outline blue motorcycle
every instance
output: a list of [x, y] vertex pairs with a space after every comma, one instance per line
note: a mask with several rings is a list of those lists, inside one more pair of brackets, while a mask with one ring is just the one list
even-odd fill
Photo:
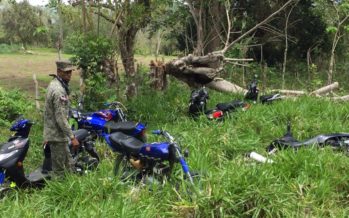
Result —
[[[77, 122], [77, 126], [73, 126], [73, 129], [87, 129], [96, 136], [100, 137], [107, 133], [122, 132], [128, 135], [131, 135], [144, 142], [146, 141], [146, 137], [145, 133], [146, 129], [146, 125], [139, 122], [127, 121], [126, 116], [124, 113], [122, 108], [126, 109], [122, 103], [118, 102], [104, 104], [108, 107], [113, 109], [107, 109], [101, 110], [94, 112], [83, 113], [78, 109], [71, 109], [71, 117]], [[82, 106], [81, 102], [79, 102], [79, 108], [83, 107]]]
[[134, 137], [125, 134], [121, 132], [117, 132], [110, 134], [104, 134], [104, 138], [113, 151], [119, 153], [115, 161], [114, 173], [117, 175], [121, 175], [124, 180], [136, 175], [136, 179], [140, 179], [142, 180], [150, 176], [154, 176], [156, 178], [170, 178], [175, 163], [180, 163], [185, 176], [193, 185], [193, 178], [185, 159], [178, 144], [170, 134], [166, 131], [157, 130], [152, 132], [154, 134], [163, 136], [168, 140], [164, 142], [145, 143]]

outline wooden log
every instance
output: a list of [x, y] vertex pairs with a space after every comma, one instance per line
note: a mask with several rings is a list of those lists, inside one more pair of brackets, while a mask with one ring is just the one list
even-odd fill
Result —
[[33, 78], [35, 86], [35, 100], [36, 108], [39, 112], [40, 109], [39, 96], [38, 82], [36, 76], [36, 74], [33, 74]]
[[275, 89], [277, 90], [271, 90], [271, 92], [277, 92], [281, 94], [286, 95], [296, 96], [305, 95], [306, 93], [306, 92], [298, 90], [279, 90]]
[[339, 86], [338, 82], [335, 82], [331, 84], [323, 87], [314, 91], [309, 94], [312, 95], [320, 95], [328, 93], [334, 90], [335, 88], [336, 90]]
[[215, 79], [209, 83], [208, 82], [205, 86], [212, 89], [223, 92], [227, 92], [238, 93], [246, 94], [247, 90], [241, 87], [226, 80], [219, 78], [217, 78]]
[[330, 99], [334, 100], [345, 101], [349, 101], [349, 95], [344, 95], [346, 96], [333, 97]]
[[224, 61], [230, 62], [228, 61], [239, 62], [247, 62], [254, 61], [254, 59], [252, 58], [226, 58], [225, 56]]
[[165, 90], [167, 87], [167, 79], [166, 74], [164, 70], [164, 66], [162, 62], [158, 61], [151, 61], [150, 67], [150, 71], [149, 76], [151, 81], [150, 84], [151, 87], [156, 90]]

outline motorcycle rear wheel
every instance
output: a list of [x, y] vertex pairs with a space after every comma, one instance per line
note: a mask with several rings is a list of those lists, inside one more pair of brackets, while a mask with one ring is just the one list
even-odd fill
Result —
[[114, 175], [121, 178], [122, 182], [123, 181], [131, 179], [136, 180], [140, 172], [134, 168], [133, 167], [128, 159], [128, 157], [124, 155], [121, 154], [116, 157], [114, 165]]

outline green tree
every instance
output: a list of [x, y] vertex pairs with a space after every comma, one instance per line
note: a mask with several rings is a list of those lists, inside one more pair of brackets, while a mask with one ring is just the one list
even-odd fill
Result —
[[3, 19], [2, 24], [7, 38], [14, 42], [22, 42], [24, 49], [27, 49], [27, 45], [35, 42], [39, 42], [43, 39], [42, 35], [46, 33], [45, 29], [41, 20], [38, 9], [32, 6], [26, 0], [19, 3], [13, 2], [11, 7], [7, 9], [3, 12]]
[[86, 102], [85, 109], [95, 109], [102, 106], [103, 102], [109, 97], [115, 94], [115, 89], [112, 88], [117, 86], [116, 85], [118, 77], [117, 72], [115, 72], [115, 55], [116, 51], [115, 46], [110, 39], [103, 37], [97, 37], [94, 35], [89, 35], [77, 34], [69, 37], [69, 39], [74, 55], [71, 60], [81, 69], [82, 77], [86, 86], [84, 90], [82, 90]]
[[345, 35], [349, 30], [349, 0], [314, 0], [314, 10], [318, 15], [322, 17], [323, 21], [325, 22], [327, 26], [326, 30], [332, 37], [332, 43], [329, 63], [329, 67], [327, 75], [327, 80], [328, 84], [332, 83], [334, 70], [335, 70], [335, 53], [339, 42]]

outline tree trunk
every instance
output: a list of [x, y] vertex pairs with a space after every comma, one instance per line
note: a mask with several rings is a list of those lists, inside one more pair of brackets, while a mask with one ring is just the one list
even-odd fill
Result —
[[86, 13], [87, 15], [86, 8], [86, 4], [85, 0], [82, 0], [81, 3], [82, 15], [83, 31], [86, 35], [87, 30], [86, 19]]
[[293, 5], [288, 14], [286, 18], [284, 31], [285, 35], [285, 41], [284, 58], [283, 62], [282, 77], [282, 89], [284, 89], [285, 83], [286, 66], [287, 62], [288, 45], [288, 26], [289, 18], [291, 14], [293, 9], [296, 5]]
[[311, 49], [310, 47], [307, 51], [307, 66], [308, 78], [308, 82], [310, 85], [312, 78], [312, 71], [310, 70], [311, 58]]
[[151, 61], [150, 68], [151, 71], [149, 75], [151, 80], [151, 84], [150, 85], [153, 89], [161, 91], [161, 90], [165, 90], [167, 87], [167, 77], [166, 75], [164, 66], [162, 62], [158, 61]]
[[207, 12], [204, 14], [206, 14], [205, 19], [207, 20], [205, 26], [206, 34], [207, 32], [206, 37], [207, 41], [204, 49], [205, 54], [207, 54], [215, 51], [220, 47], [222, 42], [221, 39], [224, 39], [223, 32], [223, 27], [222, 23], [226, 22], [225, 21], [224, 12], [225, 11], [224, 4], [220, 1], [211, 1], [211, 5]]
[[157, 31], [156, 44], [155, 53], [155, 57], [158, 57], [160, 49], [162, 38], [163, 32], [164, 31], [161, 30]]
[[335, 50], [333, 47], [331, 50], [331, 54], [330, 58], [329, 67], [328, 75], [326, 76], [328, 76], [327, 80], [327, 84], [331, 84], [332, 83], [333, 75], [334, 66], [335, 56]]
[[335, 60], [335, 53], [336, 47], [340, 37], [339, 36], [339, 31], [337, 28], [337, 31], [335, 33], [332, 44], [330, 60], [329, 64], [329, 68], [328, 75], [327, 84], [331, 84], [332, 83], [333, 75]]
[[202, 0], [187, 0], [188, 5], [190, 9], [190, 13], [191, 13], [194, 19], [196, 27], [196, 37], [197, 35], [196, 45], [193, 52], [194, 55], [198, 55], [199, 56], [204, 54], [204, 34], [203, 19], [203, 15], [204, 1]]
[[103, 72], [106, 76], [108, 79], [108, 86], [111, 87], [118, 87], [119, 79], [116, 64], [117, 64], [114, 58], [107, 58], [109, 59], [104, 59], [102, 64], [102, 68]]
[[133, 52], [135, 40], [135, 36], [137, 32], [138, 29], [133, 27], [128, 28], [128, 29], [119, 31], [119, 45], [121, 56], [122, 61], [126, 76], [126, 94], [127, 98], [131, 98], [137, 94], [136, 73], [134, 63], [134, 52]]

